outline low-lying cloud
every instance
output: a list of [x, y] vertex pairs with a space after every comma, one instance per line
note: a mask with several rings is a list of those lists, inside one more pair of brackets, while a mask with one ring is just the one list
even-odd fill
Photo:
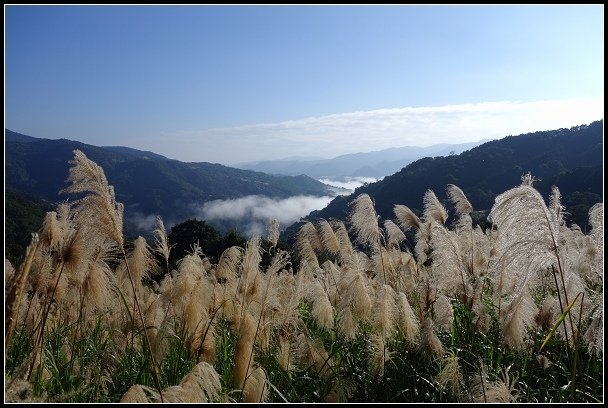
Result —
[[355, 189], [367, 183], [373, 183], [379, 180], [373, 177], [344, 177], [343, 179], [337, 180], [326, 178], [319, 179], [319, 181], [325, 184], [342, 189], [346, 189], [346, 191], [342, 190], [336, 190], [337, 194], [342, 195], [348, 195], [352, 193]]
[[198, 210], [198, 216], [208, 221], [221, 220], [241, 220], [247, 222], [248, 226], [245, 232], [249, 236], [254, 235], [265, 236], [268, 221], [274, 218], [278, 220], [282, 229], [299, 220], [313, 211], [324, 208], [333, 198], [328, 196], [319, 197], [311, 196], [297, 196], [281, 199], [257, 195], [252, 195], [234, 199], [216, 200], [204, 203]]

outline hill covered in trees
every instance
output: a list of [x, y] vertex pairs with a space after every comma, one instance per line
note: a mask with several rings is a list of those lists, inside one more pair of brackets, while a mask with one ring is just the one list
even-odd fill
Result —
[[[5, 148], [6, 152], [5, 171], [6, 187], [33, 197], [53, 202], [64, 201], [67, 197], [58, 192], [66, 186], [66, 178], [74, 150], [79, 149], [103, 168], [110, 183], [115, 187], [118, 201], [125, 204], [126, 232], [136, 234], [151, 225], [151, 215], [161, 215], [167, 224], [180, 222], [194, 215], [193, 208], [205, 202], [220, 199], [230, 199], [252, 195], [285, 198], [298, 195], [322, 196], [333, 195], [329, 187], [305, 175], [295, 176], [268, 175], [264, 173], [238, 169], [208, 162], [184, 162], [170, 159], [155, 153], [123, 147], [99, 147], [64, 139], [57, 140], [41, 139], [6, 130]], [[149, 221], [144, 228], [141, 221], [144, 217]]]
[[[547, 199], [553, 185], [558, 187], [562, 195], [562, 203], [569, 214], [567, 221], [578, 225], [584, 230], [587, 226], [588, 209], [594, 204], [603, 201], [603, 119], [590, 124], [564, 129], [551, 130], [506, 137], [502, 139], [488, 142], [460, 154], [443, 157], [428, 157], [413, 162], [400, 171], [377, 182], [359, 187], [349, 196], [337, 196], [326, 208], [311, 213], [306, 219], [330, 218], [345, 219], [349, 210], [349, 203], [362, 193], [366, 193], [374, 200], [378, 214], [383, 219], [394, 219], [393, 208], [395, 204], [406, 205], [416, 213], [421, 215], [423, 207], [422, 198], [427, 190], [432, 190], [443, 203], [447, 203], [446, 184], [455, 184], [463, 190], [476, 211], [486, 211], [491, 208], [498, 194], [521, 183], [521, 175], [530, 172], [535, 178], [534, 186]], [[289, 238], [297, 228], [295, 224], [284, 235]], [[477, 219], [486, 219], [480, 213]]]

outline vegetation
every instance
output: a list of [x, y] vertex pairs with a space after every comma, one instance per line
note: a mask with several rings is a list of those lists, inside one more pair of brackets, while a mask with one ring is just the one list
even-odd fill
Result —
[[[384, 220], [392, 218], [394, 205], [406, 205], [420, 217], [423, 212], [420, 199], [428, 189], [436, 191], [438, 199], [446, 206], [450, 201], [444, 192], [446, 184], [455, 184], [468, 193], [469, 200], [476, 210], [486, 212], [491, 209], [498, 194], [518, 183], [521, 174], [531, 172], [537, 178], [535, 186], [544, 197], [549, 197], [553, 185], [558, 186], [570, 213], [565, 217], [568, 225], [576, 224], [585, 231], [591, 227], [587, 223], [587, 214], [592, 205], [603, 200], [603, 119], [589, 124], [566, 129], [538, 132], [515, 136], [510, 136], [483, 144], [458, 155], [420, 159], [378, 182], [362, 186], [349, 196], [336, 197], [325, 209], [309, 214], [308, 220], [336, 218], [342, 219], [347, 215], [349, 203], [361, 194], [367, 194], [374, 200], [378, 214]], [[291, 236], [296, 231], [286, 231]]]
[[[198, 242], [171, 267], [170, 256], [174, 249], [159, 217], [152, 247], [141, 236], [127, 249], [122, 232], [123, 205], [118, 203], [101, 167], [76, 150], [66, 191], [81, 198], [47, 213], [17, 270], [5, 260], [5, 401], [55, 402], [324, 402], [602, 402], [603, 394], [603, 203], [596, 203], [589, 212], [590, 233], [566, 226], [559, 190], [554, 187], [548, 207], [527, 174], [520, 185], [499, 195], [489, 215], [490, 228], [473, 227], [471, 203], [460, 188], [448, 184], [446, 193], [456, 218], [448, 221], [448, 212], [431, 189], [425, 192], [421, 218], [405, 205], [394, 205], [394, 219], [380, 223], [371, 197], [363, 193], [351, 202], [348, 221], [333, 220], [305, 223], [296, 236], [297, 265], [278, 245], [278, 223], [270, 223], [265, 247], [257, 236], [240, 246], [230, 246], [215, 262], [204, 255]], [[403, 250], [406, 233], [414, 229], [414, 251]], [[148, 278], [159, 270], [167, 270], [159, 285]]]
[[20, 263], [23, 259], [26, 249], [31, 239], [31, 232], [36, 231], [42, 223], [46, 212], [51, 211], [54, 207], [49, 203], [35, 199], [25, 194], [6, 188], [5, 193], [5, 256], [11, 263], [16, 264]]
[[326, 185], [307, 176], [301, 175], [296, 177], [272, 175], [203, 162], [187, 163], [169, 159], [154, 153], [119, 147], [98, 147], [64, 139], [57, 140], [39, 139], [16, 134], [7, 130], [5, 173], [7, 186], [12, 189], [54, 203], [66, 198], [57, 192], [66, 186], [65, 179], [73, 150], [79, 149], [103, 168], [109, 181], [116, 189], [117, 199], [125, 205], [124, 225], [126, 234], [135, 236], [147, 233], [136, 220], [138, 215], [142, 218], [155, 213], [172, 223], [181, 222], [195, 215], [194, 206], [199, 207], [205, 202], [220, 199], [231, 199], [248, 195], [262, 195], [270, 197], [285, 198], [296, 195], [308, 195], [321, 196], [328, 195], [330, 191]]

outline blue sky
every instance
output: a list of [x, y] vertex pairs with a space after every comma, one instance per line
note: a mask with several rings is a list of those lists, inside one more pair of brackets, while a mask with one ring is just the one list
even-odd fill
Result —
[[604, 58], [603, 6], [144, 6], [10, 6], [5, 6], [5, 128], [42, 138], [66, 138], [96, 145], [121, 145], [152, 151], [184, 161], [210, 161], [228, 164], [301, 155], [332, 157], [341, 154], [400, 146], [466, 142], [532, 131], [572, 126], [603, 118]]

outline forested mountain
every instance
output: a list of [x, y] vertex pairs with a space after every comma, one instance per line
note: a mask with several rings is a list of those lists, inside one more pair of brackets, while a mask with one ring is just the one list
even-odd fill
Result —
[[305, 175], [293, 176], [271, 175], [204, 162], [180, 162], [157, 154], [124, 147], [99, 147], [65, 139], [55, 140], [35, 138], [6, 130], [5, 151], [5, 187], [51, 202], [63, 201], [70, 197], [57, 193], [68, 185], [66, 181], [74, 150], [78, 149], [103, 168], [109, 183], [114, 186], [117, 200], [125, 204], [125, 232], [137, 232], [137, 218], [148, 217], [154, 214], [160, 214], [168, 225], [182, 221], [194, 215], [193, 208], [211, 200], [235, 198], [251, 195], [285, 198], [297, 195], [323, 196], [332, 194], [327, 186]]
[[[423, 196], [427, 190], [433, 190], [439, 199], [449, 208], [445, 190], [448, 184], [455, 184], [463, 190], [476, 211], [486, 211], [491, 208], [497, 195], [521, 183], [521, 176], [529, 171], [536, 179], [534, 186], [547, 198], [554, 184], [558, 187], [562, 195], [562, 203], [570, 215], [566, 217], [567, 221], [575, 223], [585, 229], [588, 209], [594, 204], [603, 201], [603, 119], [587, 125], [548, 131], [542, 131], [514, 136], [508, 136], [502, 139], [485, 143], [461, 154], [444, 157], [428, 157], [415, 161], [400, 171], [378, 182], [359, 187], [349, 196], [337, 196], [327, 207], [308, 216], [307, 220], [336, 218], [345, 219], [351, 202], [360, 194], [367, 193], [375, 202], [376, 211], [382, 219], [394, 219], [393, 208], [395, 204], [404, 204], [420, 215], [423, 207]], [[296, 226], [292, 226], [285, 236], [291, 236]]]

